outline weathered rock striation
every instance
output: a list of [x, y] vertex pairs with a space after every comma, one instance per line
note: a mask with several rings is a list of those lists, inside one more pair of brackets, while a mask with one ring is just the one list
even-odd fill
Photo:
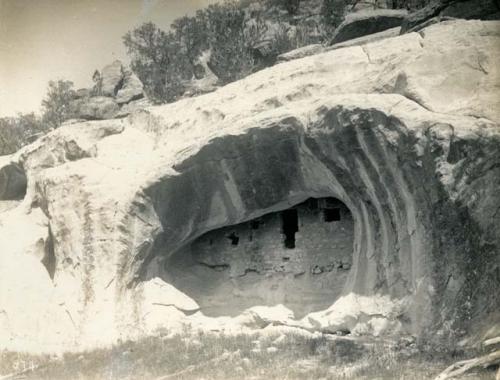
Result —
[[[10, 188], [10, 166], [15, 165], [27, 179], [24, 201], [0, 214], [0, 340], [2, 347], [40, 351], [84, 349], [152, 333], [159, 328], [173, 329], [185, 326], [233, 331], [275, 324], [289, 325], [316, 331], [361, 334], [413, 334], [423, 339], [427, 334], [445, 337], [472, 331], [476, 323], [487, 320], [498, 323], [494, 317], [499, 308], [500, 262], [500, 111], [499, 96], [500, 22], [447, 21], [417, 32], [360, 46], [344, 48], [276, 65], [212, 93], [133, 113], [125, 119], [68, 124], [1, 161], [0, 189]], [[237, 317], [208, 318], [186, 289], [174, 287], [164, 275], [170, 259], [209, 232], [236, 225], [300, 204], [307, 199], [329, 197], [342, 201], [352, 213], [354, 239], [350, 266], [341, 293], [331, 300], [332, 306], [297, 319], [281, 305], [255, 307]]]

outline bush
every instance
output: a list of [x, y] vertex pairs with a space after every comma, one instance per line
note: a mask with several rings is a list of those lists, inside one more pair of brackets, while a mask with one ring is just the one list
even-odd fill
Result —
[[269, 0], [269, 2], [268, 2], [270, 6], [277, 6], [286, 9], [290, 16], [291, 15], [296, 15], [298, 12], [300, 8], [300, 0]]
[[430, 3], [430, 0], [393, 0], [392, 3], [392, 8], [397, 9], [407, 9], [411, 11], [417, 10], [422, 8], [426, 6]]
[[174, 21], [171, 27], [177, 40], [183, 48], [187, 58], [193, 66], [196, 64], [197, 59], [203, 51], [209, 48], [208, 42], [207, 25], [208, 22], [205, 11], [199, 10], [195, 17], [191, 17], [185, 16]]
[[333, 29], [340, 25], [344, 19], [347, 6], [348, 6], [348, 1], [344, 0], [323, 0], [321, 11], [321, 16], [324, 24], [327, 29]]
[[208, 43], [211, 50], [211, 58], [209, 64], [212, 71], [220, 78], [223, 83], [227, 83], [242, 78], [252, 72], [254, 62], [251, 48], [245, 34], [245, 14], [235, 2], [228, 2], [222, 5], [217, 4], [209, 6], [205, 12], [207, 20]]
[[128, 52], [131, 57], [132, 69], [144, 83], [146, 92], [151, 99], [159, 103], [173, 101], [183, 94], [185, 81], [190, 80], [195, 74], [196, 62], [201, 53], [207, 49], [211, 50], [210, 68], [219, 77], [224, 84], [241, 78], [251, 72], [253, 67], [253, 59], [245, 33], [245, 14], [237, 2], [227, 2], [223, 4], [212, 5], [203, 10], [199, 10], [194, 17], [183, 17], [173, 22], [171, 32], [164, 32], [152, 23], [147, 23], [126, 34], [123, 39]]
[[42, 101], [42, 113], [41, 118], [33, 113], [19, 114], [15, 117], [8, 117], [0, 118], [0, 155], [12, 154], [22, 147], [34, 141], [52, 128], [57, 128], [65, 121], [75, 116], [70, 103], [75, 97], [75, 93], [72, 81], [63, 80], [49, 81], [48, 86], [47, 93]]
[[20, 114], [16, 117], [8, 117], [0, 118], [0, 155], [5, 155], [14, 153], [20, 148], [36, 139], [40, 134], [45, 132], [46, 129], [40, 118], [33, 113], [27, 114]]
[[147, 94], [150, 99], [158, 103], [173, 101], [183, 92], [183, 88], [182, 81], [189, 78], [192, 71], [187, 56], [173, 33], [166, 33], [150, 22], [146, 23], [123, 36], [124, 43], [131, 58], [131, 68], [143, 83]]
[[70, 104], [71, 100], [74, 99], [75, 93], [73, 89], [73, 82], [65, 80], [60, 80], [56, 81], [49, 81], [48, 90], [46, 96], [42, 101], [43, 114], [42, 119], [43, 123], [45, 123], [47, 127], [55, 128], [61, 125], [64, 121], [69, 119], [73, 116]]

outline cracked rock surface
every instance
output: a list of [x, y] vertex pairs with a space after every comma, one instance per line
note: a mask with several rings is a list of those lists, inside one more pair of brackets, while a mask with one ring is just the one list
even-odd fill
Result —
[[[1, 157], [0, 190], [13, 181], [9, 174], [22, 172], [27, 179], [26, 196], [17, 207], [0, 207], [0, 346], [31, 351], [73, 350], [100, 346], [154, 332], [157, 328], [181, 329], [185, 326], [238, 330], [275, 323], [328, 332], [347, 331], [363, 334], [409, 333], [418, 335], [467, 331], [499, 310], [500, 254], [500, 108], [499, 99], [500, 23], [492, 21], [446, 21], [413, 33], [369, 44], [339, 49], [280, 64], [205, 95], [133, 113], [125, 119], [65, 125], [11, 156]], [[235, 318], [208, 318], [199, 310], [196, 301], [159, 278], [150, 278], [156, 266], [208, 231], [240, 223], [295, 205], [311, 197], [337, 197], [349, 208], [355, 221], [352, 264], [340, 298], [332, 307], [297, 320], [287, 309], [277, 305], [268, 318], [258, 308]], [[5, 170], [11, 164], [20, 170]]]

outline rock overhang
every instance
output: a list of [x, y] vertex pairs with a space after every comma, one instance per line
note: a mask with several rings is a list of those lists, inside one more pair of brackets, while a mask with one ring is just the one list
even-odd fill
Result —
[[[97, 316], [112, 320], [117, 331], [147, 324], [139, 311], [150, 307], [148, 296], [134, 289], [152, 258], [171, 254], [205, 232], [253, 218], [314, 196], [335, 196], [348, 205], [355, 217], [355, 260], [344, 294], [354, 292], [370, 297], [379, 293], [410, 300], [407, 310], [417, 335], [433, 324], [460, 312], [457, 306], [467, 298], [459, 294], [475, 282], [479, 290], [495, 285], [494, 276], [480, 279], [467, 271], [472, 266], [488, 274], [487, 261], [495, 262], [498, 237], [494, 219], [484, 217], [482, 210], [499, 206], [494, 191], [499, 175], [494, 166], [498, 159], [498, 119], [492, 92], [499, 75], [488, 67], [489, 74], [474, 75], [469, 90], [476, 91], [484, 107], [473, 103], [460, 108], [449, 108], [432, 94], [432, 78], [443, 78], [442, 59], [427, 61], [429, 76], [417, 81], [416, 92], [396, 86], [399, 75], [416, 56], [424, 65], [429, 48], [445, 57], [461, 51], [468, 34], [491, 62], [499, 51], [492, 46], [494, 23], [459, 22], [431, 27], [436, 33], [413, 34], [362, 48], [343, 49], [280, 65], [223, 88], [214, 93], [139, 112], [124, 120], [84, 123], [61, 128], [15, 155], [30, 178], [27, 198], [40, 197], [53, 235], [56, 260], [55, 287], [74, 289], [75, 298], [70, 309], [77, 327], [93, 325]], [[464, 153], [491, 157], [492, 169], [469, 160]], [[456, 57], [456, 64], [469, 73], [468, 63], [475, 53]], [[470, 258], [466, 252], [484, 252], [485, 264]], [[82, 327], [76, 336], [84, 336], [96, 328]], [[128, 317], [113, 317], [114, 305]], [[466, 104], [466, 90], [455, 104]], [[498, 300], [490, 299], [486, 309], [497, 306]], [[467, 182], [471, 172], [480, 182]], [[404, 44], [405, 48], [398, 58], [395, 50]], [[450, 33], [449, 42], [438, 44]]]
[[[341, 131], [363, 131], [368, 134], [357, 138], [360, 151], [368, 152], [373, 142], [382, 139], [384, 147], [377, 150], [393, 158], [376, 164], [378, 175], [392, 165], [400, 175], [386, 174], [387, 182], [381, 186], [395, 190], [393, 194], [383, 194], [379, 197], [373, 194], [381, 189], [380, 184], [370, 186], [370, 176], [358, 161], [358, 181], [367, 181], [368, 185], [352, 185], [351, 189], [355, 194], [359, 188], [366, 187], [364, 196], [356, 193], [358, 201], [353, 201], [348, 191], [332, 190], [332, 185], [337, 181], [331, 175], [321, 176], [310, 183], [317, 185], [325, 178], [329, 178], [329, 189], [293, 189], [281, 199], [275, 199], [275, 205], [261, 205], [260, 213], [244, 206], [230, 217], [211, 225], [201, 224], [202, 228], [188, 221], [189, 229], [178, 234], [174, 233], [172, 239], [176, 244], [172, 251], [210, 229], [243, 221], [275, 209], [279, 209], [309, 196], [336, 196], [343, 200], [354, 211], [356, 221], [364, 221], [364, 227], [356, 226], [358, 255], [363, 256], [360, 252], [366, 251], [361, 263], [354, 264], [352, 279], [346, 289], [346, 293], [350, 291], [369, 294], [388, 291], [397, 297], [423, 292], [427, 295], [418, 295], [420, 304], [416, 307], [421, 309], [423, 315], [417, 316], [416, 324], [429, 323], [430, 319], [424, 314], [432, 312], [431, 300], [434, 292], [432, 261], [435, 249], [428, 239], [433, 227], [431, 221], [434, 216], [426, 212], [432, 207], [432, 202], [425, 201], [426, 186], [441, 188], [440, 180], [433, 178], [434, 184], [423, 184], [420, 180], [405, 182], [419, 171], [429, 170], [435, 172], [437, 156], [433, 159], [427, 158], [427, 168], [421, 169], [425, 163], [423, 158], [429, 151], [428, 142], [434, 138], [446, 140], [450, 138], [449, 130], [452, 125], [454, 139], [474, 139], [480, 136], [473, 130], [482, 130], [496, 136], [498, 132], [494, 123], [474, 118], [435, 114], [398, 95], [364, 95], [361, 104], [351, 104], [348, 96], [340, 96], [339, 104], [334, 102], [316, 109], [312, 112], [318, 116], [320, 108], [329, 118], [336, 114], [336, 128]], [[291, 137], [297, 147], [300, 140], [321, 146], [331, 154], [326, 135], [336, 129], [331, 123], [320, 122], [312, 123], [310, 117], [306, 128], [300, 120], [308, 120], [296, 115], [285, 114], [273, 123], [266, 116], [262, 116], [264, 128], [250, 128], [243, 134], [226, 136], [229, 141], [241, 138], [243, 146], [250, 147], [260, 133], [264, 135], [269, 132], [268, 141], [276, 141], [276, 133]], [[217, 162], [222, 160], [216, 155], [221, 152], [220, 144], [223, 139], [212, 138], [190, 158], [175, 166], [180, 177], [185, 176], [189, 169], [193, 172], [193, 162]], [[382, 261], [389, 258], [386, 269], [374, 262], [367, 264], [366, 253], [378, 250]], [[291, 151], [289, 156], [311, 159], [310, 146], [306, 155], [297, 148]], [[338, 167], [345, 166], [352, 150], [346, 149], [347, 157], [337, 153]], [[353, 138], [346, 137], [343, 146], [352, 146]], [[390, 99], [385, 109], [389, 112], [379, 112], [381, 104]], [[395, 226], [399, 229], [394, 235], [387, 231]], [[381, 274], [385, 269], [390, 273], [385, 280]], [[205, 174], [199, 171], [194, 177], [203, 178]], [[224, 178], [220, 172], [218, 176], [208, 175], [209, 178]], [[262, 173], [272, 166], [267, 161]], [[353, 176], [354, 169], [343, 178]], [[182, 208], [183, 202], [172, 202]], [[390, 259], [391, 251], [399, 253]], [[217, 221], [216, 215], [206, 220]], [[210, 186], [205, 186], [206, 193], [210, 193]], [[268, 146], [275, 151], [276, 143]], [[418, 199], [411, 199], [416, 191]], [[398, 271], [393, 269], [396, 265], [401, 265]], [[168, 237], [162, 242], [168, 246]], [[250, 165], [258, 167], [252, 159]], [[287, 176], [294, 172], [287, 169]], [[367, 207], [365, 202], [368, 198], [368, 204], [374, 203]], [[279, 186], [280, 191], [288, 186]], [[379, 238], [374, 238], [371, 234], [377, 234]], [[197, 199], [194, 194], [189, 200]], [[398, 281], [404, 285], [395, 286]], [[365, 158], [371, 159], [369, 152]], [[322, 162], [315, 167], [324, 166]], [[181, 193], [184, 197], [189, 191]], [[184, 223], [175, 223], [178, 227]], [[409, 113], [416, 117], [408, 117]], [[297, 164], [298, 160], [290, 160]], [[418, 190], [420, 185], [424, 190]]]

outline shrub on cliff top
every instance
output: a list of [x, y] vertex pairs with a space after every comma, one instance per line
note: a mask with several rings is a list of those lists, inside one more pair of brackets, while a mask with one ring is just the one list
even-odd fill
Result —
[[150, 99], [158, 103], [166, 102], [175, 100], [182, 92], [182, 80], [189, 77], [189, 61], [179, 41], [172, 32], [168, 33], [161, 30], [154, 23], [146, 23], [127, 33], [123, 38], [124, 43], [131, 58], [131, 65], [132, 69], [143, 83], [146, 91]]
[[66, 120], [72, 118], [72, 112], [70, 108], [70, 102], [74, 97], [75, 93], [73, 89], [73, 85], [72, 81], [62, 80], [50, 81], [48, 87], [47, 93], [45, 97], [42, 101], [43, 114], [42, 119], [43, 123], [48, 127], [54, 128], [59, 126]]
[[39, 117], [32, 113], [20, 114], [16, 117], [4, 117], [0, 118], [0, 156], [14, 153], [23, 146], [32, 141], [42, 132], [45, 132], [46, 128]]

